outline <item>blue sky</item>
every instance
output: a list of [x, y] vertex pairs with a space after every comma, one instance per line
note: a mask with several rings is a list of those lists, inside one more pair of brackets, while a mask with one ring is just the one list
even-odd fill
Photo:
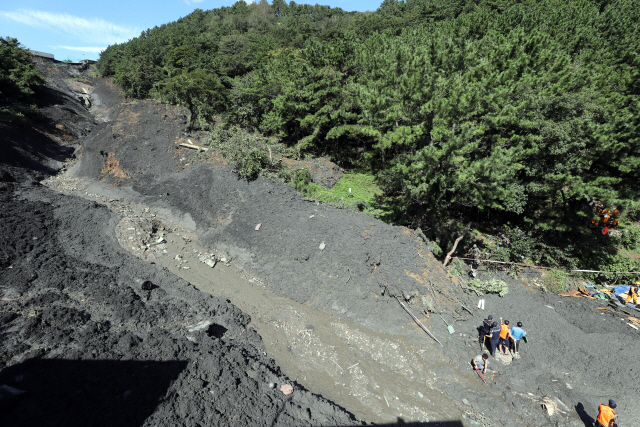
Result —
[[[223, 6], [230, 6], [237, 0], [165, 0], [160, 2], [149, 0], [109, 0], [105, 1], [87, 0], [0, 0], [0, 36], [16, 37], [22, 45], [33, 50], [54, 54], [56, 59], [65, 60], [98, 59], [100, 51], [111, 44], [122, 42], [137, 36], [144, 30], [174, 21], [198, 8], [207, 10]], [[352, 11], [376, 10], [382, 0], [326, 0], [317, 3]], [[296, 3], [308, 3], [315, 4], [316, 2], [300, 0]]]

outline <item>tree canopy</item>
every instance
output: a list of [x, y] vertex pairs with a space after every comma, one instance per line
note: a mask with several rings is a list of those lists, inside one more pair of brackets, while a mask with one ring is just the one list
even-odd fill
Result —
[[575, 201], [586, 195], [614, 205], [638, 208], [640, 175], [640, 0], [385, 0], [375, 12], [349, 13], [337, 8], [264, 1], [196, 12], [173, 23], [150, 29], [129, 42], [108, 47], [97, 64], [104, 75], [112, 75], [129, 96], [161, 96], [188, 107], [195, 118], [217, 112], [228, 123], [276, 137], [303, 153], [326, 155], [346, 167], [355, 167], [373, 173], [384, 192], [381, 200], [393, 213], [389, 220], [433, 231], [450, 220], [492, 218], [545, 232], [578, 233]]
[[0, 96], [10, 103], [30, 102], [33, 94], [33, 89], [44, 82], [44, 80], [34, 65], [31, 59], [31, 53], [26, 50], [15, 38], [5, 37], [0, 37]]

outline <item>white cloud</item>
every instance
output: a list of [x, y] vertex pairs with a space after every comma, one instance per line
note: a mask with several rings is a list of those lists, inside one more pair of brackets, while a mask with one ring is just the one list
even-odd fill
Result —
[[189, 4], [195, 4], [203, 2], [205, 0], [183, 0], [185, 4], [191, 5]]
[[57, 30], [68, 34], [85, 42], [90, 42], [110, 45], [123, 42], [139, 35], [140, 31], [132, 27], [123, 27], [98, 18], [88, 19], [61, 13], [54, 13], [32, 10], [20, 9], [14, 12], [0, 11], [0, 17], [12, 20], [36, 28]]
[[77, 51], [86, 52], [96, 53], [100, 53], [106, 49], [106, 47], [84, 47], [68, 46], [58, 45], [56, 46], [50, 46], [51, 48], [56, 49], [60, 49]]

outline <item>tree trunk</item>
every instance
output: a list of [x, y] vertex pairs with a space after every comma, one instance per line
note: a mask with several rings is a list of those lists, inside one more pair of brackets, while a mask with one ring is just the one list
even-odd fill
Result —
[[469, 222], [466, 228], [462, 234], [455, 241], [453, 247], [450, 252], [446, 256], [444, 261], [443, 266], [446, 266], [448, 264], [450, 257], [455, 251], [460, 240], [462, 240], [466, 234], [469, 230], [471, 225], [471, 222]]

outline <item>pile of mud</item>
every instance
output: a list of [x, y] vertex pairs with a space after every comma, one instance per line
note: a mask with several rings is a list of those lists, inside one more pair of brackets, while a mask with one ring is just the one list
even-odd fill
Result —
[[[141, 100], [133, 103], [115, 100], [110, 80], [100, 79], [91, 92], [96, 114], [109, 118], [84, 140], [80, 155], [81, 159], [69, 171], [70, 176], [98, 181], [118, 188], [111, 190], [100, 190], [104, 195], [147, 205], [155, 213], [180, 224], [196, 233], [200, 244], [205, 248], [228, 253], [237, 265], [260, 278], [274, 292], [370, 329], [387, 333], [399, 333], [407, 315], [398, 309], [397, 296], [411, 302], [420, 309], [436, 306], [442, 311], [457, 312], [468, 297], [433, 256], [424, 241], [412, 230], [388, 225], [373, 217], [308, 200], [291, 187], [276, 180], [261, 177], [251, 183], [239, 178], [232, 166], [215, 156], [187, 149], [178, 144], [186, 140], [198, 145], [204, 134], [184, 132], [185, 117], [182, 109], [149, 100]], [[319, 182], [332, 180], [323, 177]]]
[[[477, 311], [475, 298], [464, 292], [458, 279], [450, 277], [414, 232], [385, 224], [374, 218], [310, 201], [283, 184], [263, 177], [250, 183], [238, 178], [231, 166], [178, 146], [180, 138], [189, 137], [197, 144], [199, 135], [183, 135], [179, 115], [171, 120], [170, 107], [143, 100], [134, 106], [119, 104], [111, 121], [84, 141], [82, 160], [70, 171], [72, 176], [118, 185], [108, 196], [139, 203], [191, 230], [205, 249], [229, 253], [236, 264], [261, 280], [270, 291], [375, 333], [403, 336], [421, 347], [428, 359], [435, 361], [432, 373], [436, 387], [459, 404], [454, 417], [465, 423], [541, 426], [550, 425], [579, 426], [596, 417], [598, 403], [613, 398], [625, 404], [620, 416], [622, 422], [640, 421], [640, 414], [628, 399], [639, 392], [620, 358], [640, 356], [635, 331], [617, 318], [599, 314], [596, 301], [556, 302], [556, 296], [541, 293], [540, 289], [506, 277], [511, 290], [505, 298], [487, 297], [486, 311]], [[480, 352], [476, 328], [488, 313], [514, 321], [523, 321], [532, 338], [522, 359], [492, 358], [489, 390], [476, 390], [475, 378], [469, 370], [469, 360]], [[441, 347], [418, 330], [398, 304], [396, 297], [403, 299], [445, 345]], [[104, 172], [105, 159], [99, 152], [112, 154], [129, 178], [121, 179]], [[424, 315], [427, 309], [448, 314], [457, 331], [450, 336], [438, 315]], [[126, 127], [129, 133], [126, 137], [112, 138]], [[93, 90], [100, 97], [106, 87], [99, 85]], [[472, 316], [461, 308], [463, 304], [474, 312]], [[434, 366], [445, 360], [450, 368]], [[611, 344], [616, 347], [617, 355], [612, 355]], [[481, 272], [482, 280], [490, 273]]]
[[[597, 405], [612, 398], [618, 402], [621, 426], [640, 424], [640, 411], [633, 403], [639, 393], [632, 362], [640, 356], [639, 332], [625, 324], [623, 312], [597, 310], [600, 301], [566, 298], [542, 292], [531, 275], [529, 282], [503, 277], [510, 285], [506, 297], [485, 296], [485, 311], [477, 308], [477, 295], [469, 294], [462, 278], [450, 276], [416, 232], [386, 224], [372, 217], [311, 201], [279, 182], [262, 177], [250, 183], [240, 179], [222, 158], [181, 147], [180, 142], [201, 143], [203, 132], [185, 133], [185, 110], [150, 100], [133, 102], [121, 98], [112, 82], [86, 73], [71, 78], [47, 65], [52, 74], [47, 80], [80, 109], [89, 106], [93, 123], [85, 122], [87, 112], [70, 115], [61, 124], [78, 138], [65, 144], [79, 147], [69, 170], [50, 186], [68, 195], [34, 184], [53, 169], [3, 186], [0, 226], [8, 242], [0, 251], [2, 274], [0, 383], [28, 393], [13, 398], [10, 421], [17, 425], [33, 424], [38, 404], [55, 414], [61, 401], [51, 390], [59, 389], [66, 400], [88, 395], [94, 407], [72, 406], [73, 423], [93, 423], [89, 413], [108, 413], [117, 424], [234, 425], [347, 425], [359, 423], [350, 413], [368, 422], [448, 426], [589, 426], [597, 414]], [[476, 328], [488, 314], [524, 324], [531, 341], [523, 346], [521, 358], [491, 356], [486, 388], [470, 368], [469, 360], [481, 352]], [[441, 342], [442, 347], [416, 326], [397, 301], [402, 300]], [[318, 168], [317, 182], [332, 185], [342, 171], [327, 165]], [[10, 171], [31, 170], [28, 163], [13, 162]], [[249, 285], [233, 278], [233, 271], [251, 278]], [[283, 383], [295, 386], [289, 396], [278, 389]], [[333, 400], [345, 410], [307, 391], [305, 387]], [[456, 330], [450, 335], [440, 313]], [[490, 279], [490, 272], [480, 271], [480, 279]]]
[[[52, 139], [33, 146], [18, 157], [4, 158], [1, 168], [9, 180], [0, 193], [0, 234], [3, 238], [0, 254], [0, 293], [0, 424], [4, 426], [62, 425], [318, 425], [359, 425], [351, 414], [289, 380], [267, 355], [260, 337], [248, 325], [250, 318], [226, 300], [204, 294], [177, 276], [133, 256], [119, 246], [114, 229], [120, 219], [102, 205], [52, 191], [34, 182], [56, 168], [43, 168]], [[63, 93], [57, 98], [62, 110], [80, 108], [77, 100]], [[19, 146], [22, 140], [18, 131], [3, 134], [3, 146]], [[279, 389], [284, 385], [293, 385], [293, 393], [285, 394]], [[64, 123], [70, 128], [82, 121], [72, 118]]]

